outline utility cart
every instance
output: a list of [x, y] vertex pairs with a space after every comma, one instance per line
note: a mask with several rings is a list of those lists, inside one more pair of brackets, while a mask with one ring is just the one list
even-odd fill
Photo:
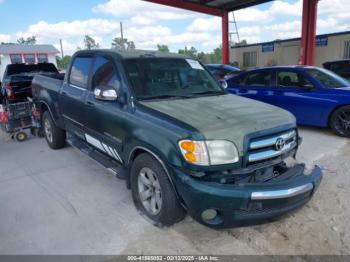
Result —
[[10, 134], [11, 138], [15, 139], [19, 142], [24, 142], [27, 138], [27, 134], [23, 131], [26, 129], [31, 129], [32, 135], [34, 129], [33, 125], [32, 102], [30, 101], [25, 101], [27, 102], [9, 103], [4, 105], [0, 105], [0, 122], [1, 128], [4, 132]]

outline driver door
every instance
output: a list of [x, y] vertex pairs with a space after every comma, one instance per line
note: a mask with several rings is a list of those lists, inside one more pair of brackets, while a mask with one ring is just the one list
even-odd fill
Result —
[[122, 144], [126, 135], [125, 124], [125, 105], [119, 99], [112, 101], [106, 101], [95, 98], [94, 89], [114, 89], [119, 96], [121, 93], [121, 79], [114, 59], [98, 55], [95, 57], [92, 74], [91, 82], [91, 86], [87, 93], [85, 104], [86, 120], [85, 125], [87, 129], [87, 133], [85, 136], [88, 143], [118, 161], [122, 163], [121, 154]]

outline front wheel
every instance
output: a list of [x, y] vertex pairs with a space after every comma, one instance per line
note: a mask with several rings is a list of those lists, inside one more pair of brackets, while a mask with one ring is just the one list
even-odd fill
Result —
[[64, 147], [65, 145], [66, 134], [64, 130], [56, 126], [49, 112], [47, 110], [43, 115], [43, 127], [45, 138], [49, 146], [53, 149], [59, 149]]
[[131, 185], [133, 200], [136, 207], [140, 212], [151, 220], [153, 224], [159, 227], [166, 226], [170, 226], [182, 220], [185, 216], [185, 211], [178, 200], [168, 176], [162, 165], [152, 156], [146, 153], [143, 153], [137, 157], [133, 163], [131, 170]]
[[335, 133], [340, 136], [345, 137], [350, 137], [350, 106], [344, 106], [334, 111], [334, 112], [331, 117], [330, 122], [330, 126]]

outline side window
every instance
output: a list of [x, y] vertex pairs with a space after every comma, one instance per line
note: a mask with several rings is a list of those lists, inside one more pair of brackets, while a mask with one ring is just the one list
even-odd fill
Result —
[[100, 56], [96, 57], [96, 58], [93, 71], [92, 86], [93, 89], [99, 86], [106, 86], [115, 88], [117, 91], [120, 87], [121, 83], [120, 77], [116, 68], [112, 61], [103, 57]]
[[91, 57], [76, 57], [73, 63], [70, 74], [69, 80], [70, 84], [78, 86], [78, 87], [87, 88], [88, 83], [89, 73], [91, 67], [92, 59]]
[[269, 86], [271, 82], [272, 77], [272, 73], [270, 72], [258, 72], [256, 73], [252, 73], [246, 76], [245, 81], [245, 85], [252, 86]]
[[306, 85], [307, 84], [313, 84], [301, 74], [294, 72], [284, 71], [280, 71], [282, 72], [278, 72], [277, 76], [278, 86], [283, 87], [301, 87]]
[[232, 80], [234, 84], [239, 86], [244, 85], [245, 79], [245, 77], [237, 77], [233, 80]]

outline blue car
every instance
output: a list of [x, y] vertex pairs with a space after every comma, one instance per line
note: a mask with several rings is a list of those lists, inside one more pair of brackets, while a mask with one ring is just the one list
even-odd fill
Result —
[[332, 72], [322, 68], [307, 66], [286, 66], [282, 67], [273, 67], [256, 69], [245, 72], [237, 76], [227, 79], [227, 90], [231, 93], [268, 103], [285, 109], [294, 114], [299, 125], [308, 125], [320, 127], [331, 127], [336, 134], [346, 137], [350, 137], [350, 82]]
[[225, 80], [226, 78], [234, 76], [239, 74], [242, 71], [238, 68], [230, 65], [222, 64], [207, 64], [206, 67], [213, 75], [217, 80]]

